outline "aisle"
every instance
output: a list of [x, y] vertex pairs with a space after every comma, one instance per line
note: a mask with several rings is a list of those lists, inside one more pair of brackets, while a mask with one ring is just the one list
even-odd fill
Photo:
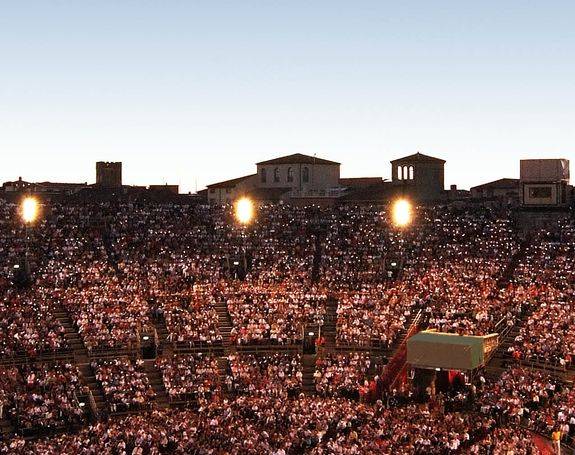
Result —
[[554, 455], [554, 453], [550, 441], [538, 435], [534, 435], [533, 437], [533, 441], [535, 445], [539, 450], [542, 455]]

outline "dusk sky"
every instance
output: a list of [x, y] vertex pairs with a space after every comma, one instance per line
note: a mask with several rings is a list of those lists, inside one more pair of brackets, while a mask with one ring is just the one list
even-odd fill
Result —
[[446, 159], [446, 185], [455, 183], [464, 188], [502, 177], [518, 177], [520, 158], [575, 158], [575, 3], [554, 1], [420, 1], [217, 1], [130, 1], [14, 0], [0, 2], [0, 181], [13, 179], [94, 182], [96, 160], [124, 161], [124, 184], [180, 183], [182, 191], [193, 191], [213, 182], [252, 173], [257, 161], [293, 153], [304, 153], [342, 162], [342, 176], [390, 176], [389, 160], [418, 151]]

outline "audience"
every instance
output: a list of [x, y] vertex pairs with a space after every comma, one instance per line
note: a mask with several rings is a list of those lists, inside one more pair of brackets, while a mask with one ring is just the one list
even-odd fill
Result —
[[31, 364], [8, 368], [0, 367], [0, 414], [2, 418], [8, 417], [21, 429], [51, 429], [83, 423], [84, 419], [84, 413], [80, 405], [79, 397], [85, 395], [85, 388], [81, 381], [81, 375], [76, 366], [69, 363], [59, 363], [50, 364]]
[[295, 355], [280, 353], [261, 355], [229, 355], [230, 372], [226, 379], [226, 384], [229, 391], [239, 395], [250, 395], [278, 397], [292, 397], [301, 391], [302, 383], [302, 368], [300, 355]]
[[220, 389], [219, 378], [219, 372], [217, 358], [200, 353], [193, 355], [186, 355], [158, 358], [155, 363], [162, 373], [163, 383], [171, 401], [205, 400], [210, 399], [217, 395]]
[[133, 362], [127, 359], [114, 359], [112, 360], [99, 360], [91, 362], [91, 366], [95, 372], [96, 379], [100, 384], [104, 393], [109, 409], [112, 413], [133, 410], [143, 409], [150, 406], [155, 397], [155, 393], [143, 368], [143, 361]]
[[[69, 351], [62, 319], [70, 318], [91, 358], [91, 365], [111, 414], [137, 410], [138, 414], [101, 422], [79, 432], [30, 443], [16, 437], [0, 446], [0, 453], [207, 453], [217, 448], [222, 453], [318, 454], [399, 453], [433, 454], [456, 453], [536, 453], [529, 430], [547, 436], [558, 430], [568, 442], [575, 431], [575, 393], [556, 377], [518, 367], [505, 371], [500, 379], [482, 384], [478, 393], [459, 392], [472, 406], [464, 411], [409, 399], [395, 406], [364, 398], [381, 373], [366, 353], [329, 353], [334, 341], [341, 348], [382, 348], [391, 354], [416, 314], [422, 312], [430, 328], [452, 333], [482, 335], [500, 331], [502, 327], [520, 327], [508, 352], [518, 361], [533, 360], [569, 368], [575, 351], [574, 309], [575, 227], [568, 219], [552, 229], [536, 230], [520, 249], [518, 234], [508, 213], [479, 208], [430, 207], [417, 209], [415, 226], [401, 231], [391, 226], [387, 210], [374, 207], [293, 207], [286, 204], [262, 204], [252, 226], [241, 226], [234, 221], [231, 207], [197, 204], [137, 203], [51, 204], [28, 236], [15, 215], [17, 206], [0, 200], [0, 354], [3, 364], [24, 358], [26, 365], [0, 367], [0, 418], [11, 420], [16, 429], [61, 428], [85, 422], [78, 397], [85, 392], [80, 373], [72, 363], [33, 363], [40, 358]], [[156, 360], [170, 402], [193, 402], [194, 410], [156, 410], [156, 397], [141, 360], [99, 359], [101, 353], [120, 355], [125, 349], [138, 358], [142, 334], [153, 332], [158, 323], [166, 323], [168, 352]], [[306, 326], [322, 326], [322, 335], [331, 341], [321, 344], [314, 371], [315, 396], [304, 396], [302, 356], [285, 352], [246, 354], [241, 349], [273, 345], [275, 349], [302, 343]], [[27, 288], [13, 287], [14, 267], [26, 253], [32, 269], [32, 284]], [[217, 354], [172, 355], [173, 348], [194, 347], [198, 351], [222, 351], [225, 345], [229, 369], [220, 373]], [[229, 343], [220, 327], [228, 312], [231, 329]], [[335, 322], [331, 340], [323, 330]]]
[[318, 395], [323, 396], [342, 396], [350, 398], [355, 397], [359, 397], [359, 389], [363, 386], [367, 379], [367, 374], [371, 365], [371, 361], [369, 355], [358, 353], [347, 354], [329, 355], [318, 358], [316, 364], [316, 370], [314, 374], [315, 386]]

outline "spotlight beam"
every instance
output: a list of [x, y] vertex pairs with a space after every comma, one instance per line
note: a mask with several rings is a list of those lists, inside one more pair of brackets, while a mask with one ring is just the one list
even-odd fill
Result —
[[35, 198], [31, 197], [26, 197], [23, 201], [21, 207], [21, 212], [22, 218], [25, 223], [29, 224], [33, 223], [36, 219], [38, 214], [38, 202]]
[[246, 197], [242, 197], [235, 202], [234, 207], [234, 212], [236, 220], [243, 225], [247, 225], [251, 223], [254, 217], [255, 211], [254, 204], [252, 200]]
[[398, 199], [393, 203], [392, 210], [392, 220], [394, 225], [400, 228], [407, 227], [412, 223], [412, 204], [408, 200], [404, 199]]

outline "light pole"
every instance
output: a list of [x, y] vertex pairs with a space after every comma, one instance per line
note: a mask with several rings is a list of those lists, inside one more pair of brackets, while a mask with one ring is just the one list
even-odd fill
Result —
[[413, 207], [411, 202], [404, 198], [399, 198], [392, 203], [391, 212], [391, 219], [393, 226], [399, 230], [399, 251], [401, 263], [399, 273], [402, 270], [404, 261], [404, 241], [403, 234], [404, 230], [412, 224], [413, 220]]
[[237, 221], [244, 226], [245, 226], [251, 223], [254, 217], [255, 213], [255, 209], [253, 201], [247, 197], [242, 197], [234, 203], [234, 214]]
[[413, 211], [411, 202], [409, 200], [401, 198], [393, 202], [392, 209], [392, 221], [395, 226], [400, 229], [407, 227], [412, 223], [413, 217]]
[[28, 255], [29, 251], [29, 231], [30, 227], [36, 219], [38, 215], [38, 208], [39, 204], [36, 198], [29, 196], [22, 201], [21, 206], [21, 216], [25, 226], [25, 243], [24, 266], [26, 277], [26, 281], [29, 281], [30, 275], [30, 267]]
[[246, 227], [251, 224], [255, 216], [255, 204], [249, 197], [242, 197], [234, 202], [234, 216], [236, 220], [241, 226], [242, 245], [243, 261], [243, 272], [244, 278], [247, 273], [246, 244], [245, 245]]

